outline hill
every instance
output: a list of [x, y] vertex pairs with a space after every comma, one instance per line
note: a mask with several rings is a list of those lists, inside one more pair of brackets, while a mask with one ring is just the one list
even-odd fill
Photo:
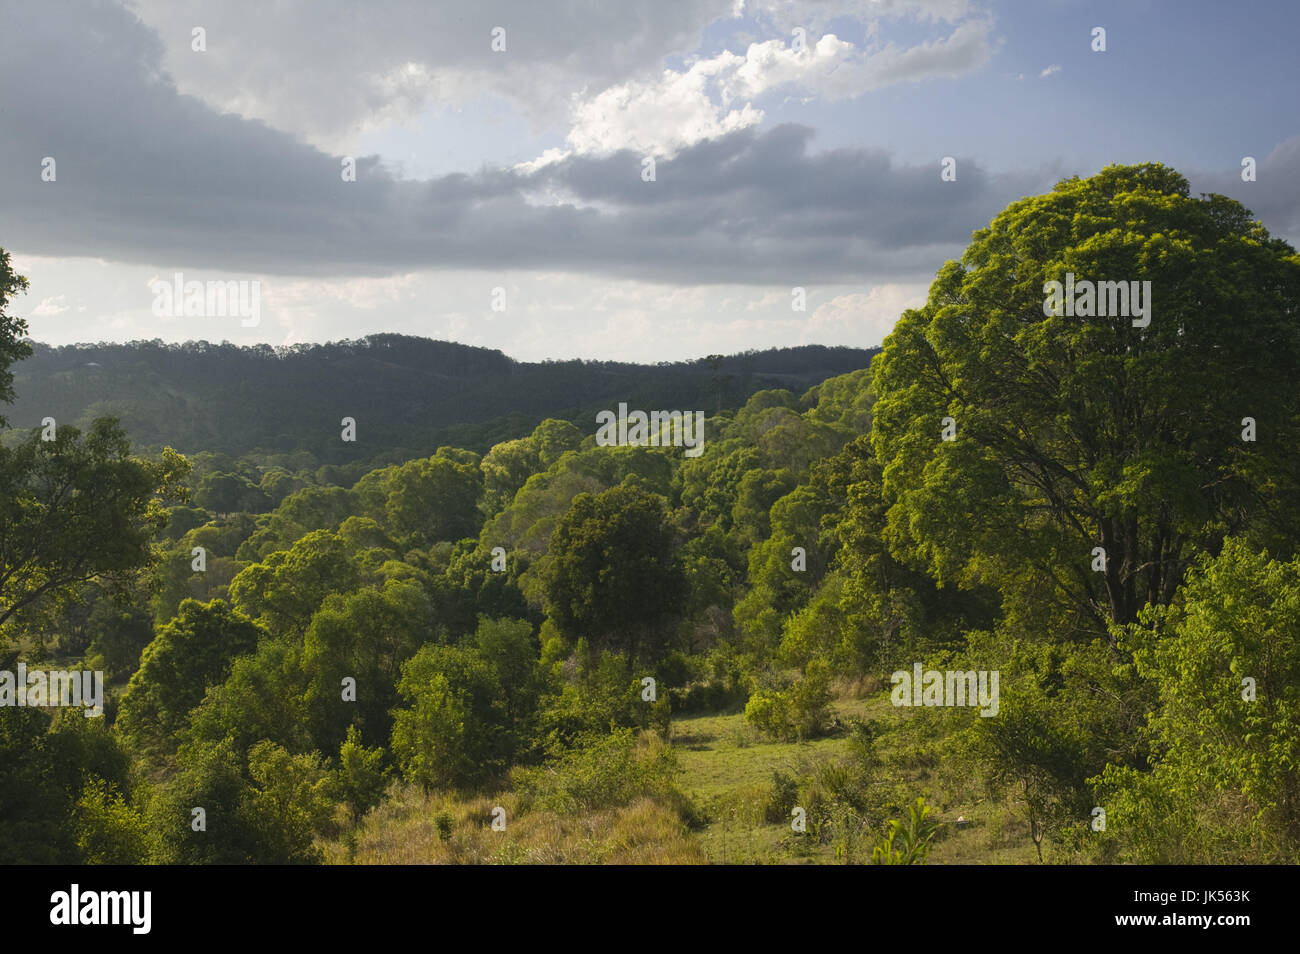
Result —
[[[170, 445], [184, 452], [206, 451], [229, 455], [310, 453], [319, 462], [344, 463], [358, 458], [394, 460], [428, 453], [446, 443], [483, 452], [496, 442], [527, 434], [545, 417], [564, 419], [592, 431], [595, 412], [626, 401], [631, 408], [716, 410], [741, 406], [756, 391], [780, 387], [799, 392], [831, 376], [866, 367], [876, 350], [807, 346], [652, 365], [580, 360], [532, 363], [513, 360], [500, 351], [396, 334], [377, 334], [355, 340], [277, 348], [200, 342], [169, 344], [158, 341], [52, 347], [34, 342], [34, 355], [15, 367], [16, 401], [9, 416], [15, 429], [32, 428], [49, 415], [59, 423], [82, 426], [98, 416], [117, 416], [140, 448]], [[357, 445], [340, 442], [340, 420], [347, 415], [357, 420]]]

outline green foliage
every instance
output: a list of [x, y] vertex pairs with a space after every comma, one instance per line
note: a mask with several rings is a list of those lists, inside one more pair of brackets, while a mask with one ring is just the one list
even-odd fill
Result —
[[77, 861], [76, 837], [71, 825], [73, 798], [59, 772], [56, 745], [48, 732], [49, 720], [39, 709], [0, 706], [0, 764], [5, 768], [0, 774], [0, 817], [5, 821], [0, 827], [0, 863], [68, 864]]
[[641, 698], [642, 685], [632, 663], [623, 655], [606, 651], [593, 660], [582, 642], [571, 659], [572, 675], [565, 675], [565, 665], [557, 663], [552, 672], [552, 691], [540, 701], [537, 736], [540, 748], [548, 752], [556, 752], [578, 745], [586, 738], [607, 733], [616, 728], [648, 728], [653, 712]]
[[177, 733], [187, 724], [189, 712], [202, 701], [207, 690], [224, 682], [236, 657], [254, 651], [264, 631], [256, 623], [221, 601], [202, 604], [190, 599], [182, 603], [177, 617], [162, 627], [143, 653], [139, 670], [133, 675], [121, 703], [117, 727], [145, 748], [170, 748]]
[[[824, 533], [835, 538], [834, 576], [817, 599], [828, 603], [835, 598], [835, 608], [823, 605], [816, 616], [842, 614], [838, 658], [855, 660], [861, 672], [872, 668], [887, 672], [916, 658], [917, 652], [926, 648], [959, 645], [964, 631], [991, 625], [995, 600], [989, 599], [986, 587], [954, 592], [952, 586], [940, 589], [931, 577], [897, 559], [891, 550], [887, 530], [887, 505], [883, 495], [882, 470], [868, 437], [862, 436], [847, 444], [837, 455], [822, 462], [813, 472], [812, 481], [829, 501], [842, 503], [842, 509], [829, 512], [824, 519]], [[810, 650], [801, 646], [801, 634], [791, 636], [793, 621], [787, 625], [789, 659], [797, 659]]]
[[459, 788], [481, 782], [504, 770], [514, 745], [513, 727], [506, 723], [506, 697], [499, 670], [473, 647], [426, 645], [403, 665], [398, 690], [407, 705], [395, 711], [391, 748], [405, 778], [429, 788]]
[[496, 444], [483, 458], [480, 465], [483, 473], [486, 510], [491, 514], [498, 513], [511, 503], [528, 478], [542, 469], [541, 460], [534, 441], [528, 437]]
[[1137, 732], [1152, 701], [1150, 691], [1125, 662], [1101, 639], [1082, 647], [1018, 639], [1006, 634], [971, 634], [969, 652], [954, 664], [964, 669], [986, 669], [999, 671], [999, 707], [996, 717], [969, 716], [970, 729], [965, 737], [991, 788], [1014, 795], [1024, 808], [1032, 840], [1041, 859], [1044, 841], [1067, 837], [1071, 828], [1089, 819], [1093, 803], [1087, 779], [1108, 764], [1137, 764], [1146, 756]]
[[90, 779], [84, 788], [75, 806], [75, 828], [78, 848], [85, 864], [130, 865], [147, 863], [149, 855], [149, 832], [142, 814], [131, 806], [125, 798], [101, 779]]
[[190, 712], [189, 727], [182, 735], [187, 741], [213, 743], [229, 740], [242, 756], [259, 740], [271, 740], [296, 753], [313, 748], [306, 700], [307, 678], [302, 669], [300, 649], [282, 640], [265, 637], [253, 652], [235, 659], [225, 682], [209, 689], [201, 704]]
[[350, 726], [340, 750], [339, 768], [335, 785], [337, 795], [349, 808], [354, 822], [372, 808], [380, 803], [389, 784], [389, 769], [384, 765], [385, 753], [381, 747], [367, 749], [362, 745], [359, 731], [354, 726]]
[[791, 812], [798, 802], [799, 792], [798, 779], [788, 773], [774, 769], [772, 783], [768, 800], [764, 808], [764, 820], [769, 823], [784, 823], [791, 817]]
[[126, 436], [112, 419], [97, 420], [84, 435], [75, 426], [58, 426], [53, 440], [44, 441], [36, 431], [13, 447], [0, 445], [0, 589], [0, 626], [21, 611], [32, 614], [57, 612], [61, 599], [74, 595], [76, 587], [95, 579], [114, 593], [127, 592], [154, 558], [152, 540], [167, 522], [166, 499], [183, 495], [182, 482], [189, 469], [186, 460], [168, 447], [156, 462], [133, 457]]
[[928, 858], [932, 842], [939, 829], [939, 823], [929, 818], [931, 809], [923, 797], [918, 797], [914, 805], [910, 806], [905, 818], [890, 821], [886, 835], [876, 843], [872, 853], [872, 863], [896, 865], [924, 864]]
[[783, 691], [760, 689], [752, 695], [745, 709], [746, 720], [756, 729], [771, 738], [783, 741], [808, 739], [823, 734], [830, 726], [830, 666], [824, 659], [813, 659], [808, 665], [802, 677]]
[[355, 590], [360, 584], [361, 577], [354, 550], [337, 535], [323, 530], [306, 533], [287, 550], [275, 552], [240, 572], [230, 585], [231, 603], [236, 609], [258, 620], [273, 634], [301, 637], [326, 596]]
[[68, 864], [83, 863], [129, 863], [139, 859], [139, 819], [123, 794], [129, 789], [128, 756], [102, 718], [86, 718], [80, 709], [59, 709], [53, 718], [39, 708], [0, 707], [0, 816], [0, 863]]
[[662, 499], [628, 481], [603, 493], [578, 495], [552, 535], [546, 589], [549, 615], [570, 639], [586, 638], [593, 650], [612, 649], [651, 659], [660, 656], [672, 638], [686, 592], [686, 580], [677, 551], [676, 537]]
[[[749, 592], [736, 604], [735, 615], [738, 626], [746, 632], [750, 649], [760, 654], [771, 653], [780, 639], [782, 622], [793, 612], [805, 605], [821, 581], [830, 557], [834, 555], [834, 537], [820, 533], [821, 520], [832, 508], [831, 499], [817, 488], [803, 485], [776, 500], [771, 506], [769, 535], [749, 548]], [[797, 546], [803, 550], [803, 569], [794, 569], [794, 550]]]
[[434, 818], [435, 826], [439, 836], [440, 841], [445, 842], [449, 841], [454, 829], [454, 819], [451, 813], [444, 809], [438, 812]]
[[1097, 802], [1107, 810], [1107, 832], [1136, 862], [1208, 864], [1293, 862], [1300, 850], [1300, 560], [1276, 561], [1239, 540], [1229, 539], [1217, 558], [1203, 558], [1171, 607], [1149, 609], [1126, 634], [1140, 673], [1154, 683], [1160, 698], [1149, 725], [1154, 764], [1148, 773], [1137, 767], [1108, 765], [1097, 780]]
[[153, 621], [150, 612], [138, 606], [120, 606], [110, 600], [102, 598], [96, 601], [87, 625], [90, 636], [87, 658], [88, 668], [104, 670], [108, 679], [114, 681], [128, 678], [139, 668], [142, 651], [154, 640]]
[[319, 863], [320, 853], [313, 843], [316, 833], [329, 830], [333, 804], [330, 798], [332, 780], [316, 755], [293, 755], [274, 743], [264, 740], [254, 745], [248, 752], [248, 771], [254, 787], [245, 798], [241, 813], [249, 822], [258, 839], [258, 847], [263, 863]]
[[[352, 839], [419, 786], [464, 792], [465, 809], [434, 815], [437, 858], [465, 858], [487, 804], [511, 805], [511, 827], [548, 840], [560, 818], [583, 840], [598, 815], [630, 844], [696, 816], [676, 785], [670, 713], [732, 711], [723, 766], [744, 765], [745, 824], [787, 827], [793, 805], [804, 807], [812, 836], [780, 843], [847, 862], [925, 863], [938, 837], [930, 806], [978, 805], [988, 846], [957, 830], [935, 850], [946, 862], [991, 847], [998, 858], [1029, 859], [1028, 844], [1005, 845], [1009, 813], [1022, 812], [1040, 861], [1293, 862], [1300, 854], [1300, 394], [1299, 257], [1227, 198], [1192, 198], [1183, 177], [1159, 165], [1115, 167], [1011, 204], [937, 275], [925, 307], [905, 313], [870, 371], [857, 353], [822, 349], [640, 369], [611, 363], [522, 365], [497, 353], [394, 336], [291, 349], [161, 345], [35, 350], [40, 373], [8, 372], [28, 350], [23, 323], [3, 311], [26, 284], [0, 250], [0, 403], [31, 386], [23, 420], [60, 419], [55, 442], [12, 432], [0, 438], [0, 632], [35, 661], [51, 651], [129, 682], [116, 717], [0, 709], [0, 863], [312, 863], [326, 838]], [[687, 459], [676, 448], [594, 447], [592, 414], [634, 394], [640, 407], [714, 406], [703, 454]], [[880, 689], [889, 671], [924, 665], [1000, 674], [997, 716], [951, 707], [893, 710]], [[1043, 314], [1044, 284], [1069, 271], [1080, 280], [1152, 281], [1153, 322]], [[133, 438], [154, 447], [175, 433], [204, 448], [189, 461], [170, 449], [139, 459], [114, 421], [90, 419], [118, 407], [131, 414]], [[370, 459], [336, 439], [336, 418], [312, 396], [346, 390]], [[705, 766], [716, 740], [692, 728], [683, 763]], [[482, 857], [524, 858], [517, 836]], [[1241, 415], [1256, 417], [1260, 441], [1240, 440]], [[1091, 570], [1093, 546], [1106, 547], [1105, 571]], [[642, 699], [643, 677], [657, 680], [658, 701]], [[1105, 831], [1089, 829], [1094, 807], [1108, 812]], [[955, 418], [957, 440], [940, 440], [943, 418]], [[192, 830], [192, 808], [206, 809], [207, 831]], [[193, 571], [191, 548], [205, 548], [207, 569]], [[246, 386], [220, 385], [233, 367]]]
[[652, 735], [639, 742], [634, 729], [614, 729], [608, 736], [592, 738], [586, 745], [566, 751], [545, 765], [532, 769], [517, 769], [511, 774], [514, 789], [540, 808], [562, 814], [585, 813], [625, 805], [639, 797], [648, 796], [664, 800], [689, 811], [686, 801], [677, 791], [675, 784], [676, 762], [672, 748]]
[[[170, 446], [237, 458], [250, 454], [273, 459], [293, 473], [305, 472], [317, 482], [350, 485], [368, 470], [428, 455], [429, 449], [451, 444], [478, 452], [533, 432], [545, 466], [572, 446], [569, 420], [589, 434], [595, 413], [635, 394], [641, 408], [735, 408], [757, 389], [779, 386], [809, 387], [829, 376], [867, 366], [871, 350], [807, 346], [722, 358], [722, 366], [749, 369], [721, 392], [715, 388], [711, 368], [692, 361], [647, 365], [600, 361], [520, 362], [494, 350], [385, 332], [351, 340], [278, 347], [207, 342], [168, 343], [158, 340], [113, 344], [51, 346], [37, 343], [15, 374], [17, 397], [14, 420], [27, 427], [47, 414], [81, 427], [86, 409], [116, 415], [141, 446]], [[346, 395], [350, 414], [362, 423], [357, 445], [339, 441], [339, 416], [321, 400], [325, 395]], [[10, 316], [0, 323], [0, 343], [9, 342], [3, 366], [27, 355], [26, 324]], [[0, 273], [1, 305], [27, 286], [7, 266]], [[0, 401], [7, 400], [8, 379], [0, 376]], [[212, 469], [238, 472], [230, 461]]]
[[[327, 832], [331, 807], [327, 797], [330, 778], [314, 755], [294, 756], [270, 741], [259, 742], [248, 752], [247, 769], [232, 743], [227, 741], [185, 747], [178, 758], [179, 771], [157, 790], [145, 815], [149, 829], [156, 839], [152, 861], [163, 864], [294, 864], [320, 861], [320, 854], [313, 842], [317, 832]], [[197, 830], [192, 808], [203, 808], [205, 830]]]
[[[311, 733], [318, 749], [331, 752], [341, 744], [350, 725], [356, 725], [370, 742], [387, 740], [391, 731], [390, 711], [398, 702], [397, 683], [401, 667], [432, 634], [433, 623], [430, 602], [422, 588], [414, 582], [390, 580], [380, 588], [366, 588], [352, 593], [327, 595], [308, 628], [303, 642], [302, 667], [310, 682], [306, 697], [310, 712]], [[355, 679], [355, 702], [342, 700], [343, 678]]]
[[[255, 530], [245, 534], [245, 539], [234, 554], [241, 561], [254, 562], [261, 561], [276, 551], [289, 549], [309, 532], [315, 530], [334, 530], [357, 510], [359, 493], [339, 487], [306, 487], [287, 496], [271, 513], [258, 518]], [[386, 471], [375, 471], [376, 476]]]
[[[28, 327], [25, 320], [7, 314], [9, 304], [14, 296], [27, 290], [29, 283], [27, 278], [14, 272], [10, 263], [10, 254], [0, 247], [0, 404], [11, 403], [14, 398], [13, 380], [15, 375], [9, 369], [10, 365], [31, 355], [32, 347], [27, 339]], [[0, 429], [7, 426], [7, 419], [0, 414]]]
[[272, 502], [258, 485], [241, 475], [217, 472], [204, 475], [194, 493], [195, 502], [208, 511], [219, 514], [239, 512], [259, 513], [269, 508]]
[[[1286, 243], [1272, 238], [1240, 205], [1219, 195], [1191, 199], [1184, 177], [1158, 164], [1108, 167], [1092, 178], [1062, 180], [1051, 193], [1014, 202], [974, 237], [961, 262], [943, 266], [923, 309], [904, 313], [871, 371], [877, 393], [871, 437], [881, 468], [891, 550], [946, 582], [994, 584], [1009, 598], [1023, 591], [1058, 600], [1057, 622], [1102, 635], [1108, 622], [1131, 623], [1144, 603], [1166, 604], [1197, 552], [1216, 549], [1223, 536], [1252, 525], [1272, 537], [1297, 542], [1296, 482], [1300, 449], [1300, 340], [1293, 321], [1300, 299], [1300, 260]], [[1044, 282], [1063, 281], [1067, 271], [1086, 281], [1150, 280], [1155, 311], [1148, 328], [1134, 328], [1129, 316], [1090, 318], [1044, 315]], [[1240, 441], [1242, 408], [1249, 408], [1269, 440]], [[1092, 549], [1101, 545], [1109, 556], [1105, 572], [1091, 572]], [[944, 417], [956, 419], [956, 440], [939, 438]]]
[[469, 460], [456, 460], [453, 448], [442, 448], [434, 457], [409, 462], [394, 468], [388, 481], [388, 492], [384, 507], [385, 525], [394, 536], [399, 536], [415, 545], [425, 545], [440, 540], [456, 540], [476, 534], [482, 524], [477, 505], [483, 489], [483, 477], [477, 456], [471, 454]]

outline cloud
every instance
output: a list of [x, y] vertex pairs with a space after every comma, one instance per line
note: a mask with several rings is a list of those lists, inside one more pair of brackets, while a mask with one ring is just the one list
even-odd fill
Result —
[[671, 155], [684, 146], [760, 124], [765, 114], [752, 102], [773, 91], [792, 91], [830, 101], [851, 98], [895, 83], [958, 77], [989, 62], [991, 23], [971, 19], [941, 39], [902, 48], [889, 43], [868, 51], [829, 33], [799, 49], [782, 39], [751, 43], [743, 55], [727, 51], [696, 61], [682, 71], [664, 70], [655, 78], [617, 84], [594, 96], [577, 100], [571, 110], [570, 151], [582, 154], [604, 154], [624, 148], [647, 154]]
[[747, 103], [736, 110], [716, 105], [710, 97], [709, 88], [723, 71], [734, 72], [742, 58], [725, 52], [714, 59], [699, 61], [683, 72], [664, 71], [656, 81], [618, 84], [589, 99], [575, 103], [571, 113], [572, 127], [566, 139], [574, 152], [589, 154], [608, 154], [621, 149], [629, 149], [643, 154], [672, 155], [682, 147], [756, 125], [762, 120], [764, 114]]
[[829, 341], [840, 341], [857, 345], [876, 346], [891, 332], [903, 310], [924, 306], [929, 286], [920, 283], [908, 284], [885, 283], [874, 287], [867, 292], [856, 292], [838, 295], [818, 306], [812, 313], [801, 337], [801, 343], [817, 343]]
[[1045, 78], [1061, 71], [1062, 67], [1057, 64], [1052, 64], [1042, 70], [1039, 74], [1039, 78]]
[[853, 18], [866, 23], [887, 20], [901, 20], [954, 23], [972, 15], [973, 9], [972, 0], [743, 0], [743, 11], [759, 19], [773, 23], [785, 29], [801, 26], [811, 29], [822, 29], [835, 19]]
[[1240, 166], [1230, 171], [1190, 177], [1193, 192], [1212, 192], [1226, 195], [1240, 202], [1269, 227], [1273, 235], [1288, 237], [1294, 245], [1300, 238], [1300, 135], [1293, 135], [1279, 143], [1262, 158], [1257, 158], [1257, 178], [1255, 182], [1242, 182]]
[[[695, 51], [706, 25], [731, 15], [732, 0], [675, 0], [669, 10], [658, 0], [548, 0], [544, 3], [481, 0], [449, 10], [449, 4], [398, 0], [284, 0], [271, 4], [255, 0], [130, 0], [130, 8], [156, 37], [158, 61], [183, 94], [194, 96], [216, 111], [258, 119], [327, 150], [348, 151], [360, 132], [409, 119], [430, 106], [465, 105], [486, 94], [502, 95], [538, 124], [564, 122], [570, 96], [587, 88], [602, 89], [633, 74], [660, 67], [665, 56]], [[191, 50], [191, 30], [198, 25], [206, 29], [206, 53]], [[505, 29], [506, 51], [492, 51], [492, 30]]]
[[65, 304], [66, 294], [43, 298], [39, 304], [32, 310], [31, 315], [37, 317], [45, 317], [54, 316], [67, 311], [70, 307]]
[[[810, 128], [786, 125], [761, 133], [749, 125], [691, 145], [659, 163], [656, 182], [641, 181], [640, 154], [626, 149], [600, 156], [569, 156], [532, 169], [489, 168], [422, 181], [396, 179], [375, 156], [358, 158], [356, 182], [342, 182], [340, 159], [257, 121], [220, 113], [177, 90], [157, 66], [161, 48], [155, 34], [117, 8], [98, 4], [73, 21], [42, 6], [18, 6], [0, 40], [0, 84], [7, 134], [0, 138], [0, 195], [8, 245], [31, 254], [98, 257], [157, 266], [303, 276], [388, 276], [422, 269], [507, 268], [561, 269], [662, 281], [729, 282], [814, 281], [928, 275], [1009, 200], [1052, 184], [1045, 173], [993, 177], [971, 159], [962, 159], [962, 181], [941, 184], [936, 166], [895, 166], [886, 153], [864, 149], [814, 153]], [[57, 158], [57, 181], [41, 182], [40, 161], [45, 155]]]

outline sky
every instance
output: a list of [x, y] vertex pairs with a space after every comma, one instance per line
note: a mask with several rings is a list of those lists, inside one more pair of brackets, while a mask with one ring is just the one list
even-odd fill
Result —
[[[654, 362], [803, 344], [878, 346], [903, 309], [922, 304], [935, 273], [1008, 203], [1112, 163], [1166, 162], [1188, 178], [1193, 193], [1216, 192], [1241, 200], [1272, 233], [1300, 245], [1300, 66], [1294, 54], [1300, 3], [1244, 0], [483, 0], [468, 1], [0, 0], [0, 243], [31, 287], [10, 306], [36, 340], [53, 344], [150, 339], [293, 345], [396, 332], [495, 348], [523, 361], [578, 358]], [[216, 306], [193, 314], [159, 304], [179, 273], [182, 282], [245, 282], [258, 301], [256, 320]], [[1256, 181], [1242, 181], [1243, 158], [1255, 159]], [[940, 177], [947, 156], [956, 180]]]

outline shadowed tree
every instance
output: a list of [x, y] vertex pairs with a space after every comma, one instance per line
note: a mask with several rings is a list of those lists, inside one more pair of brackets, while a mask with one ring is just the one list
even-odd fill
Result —
[[579, 494], [559, 523], [551, 539], [546, 588], [549, 615], [570, 639], [586, 638], [593, 650], [610, 649], [653, 658], [666, 647], [687, 597], [687, 581], [676, 548], [675, 531], [668, 518], [663, 499], [627, 482], [597, 495]]

